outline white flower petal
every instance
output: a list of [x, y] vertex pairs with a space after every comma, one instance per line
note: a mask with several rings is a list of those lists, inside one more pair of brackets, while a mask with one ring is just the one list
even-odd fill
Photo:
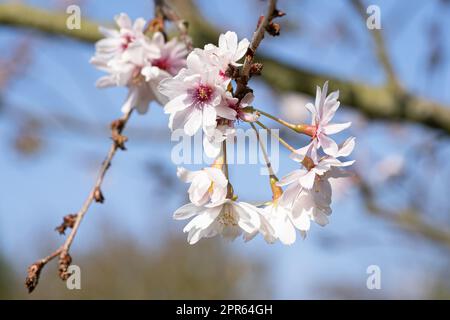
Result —
[[293, 244], [296, 240], [296, 232], [294, 226], [288, 216], [286, 215], [275, 220], [276, 235], [284, 245], [289, 245]]
[[203, 208], [200, 208], [191, 203], [184, 205], [178, 209], [174, 212], [173, 217], [176, 220], [183, 220], [188, 219], [198, 214], [198, 212]]
[[177, 170], [177, 177], [182, 181], [187, 183], [191, 183], [195, 176], [197, 175], [198, 171], [190, 171], [186, 169], [183, 167], [178, 167]]
[[217, 185], [221, 187], [227, 187], [228, 183], [228, 181], [223, 172], [223, 171], [217, 168], [209, 167], [205, 168], [204, 169], [212, 181]]
[[237, 114], [236, 110], [224, 105], [217, 105], [215, 109], [217, 113], [217, 116], [227, 119], [231, 120], [235, 120], [237, 115]]
[[335, 134], [344, 130], [350, 127], [351, 126], [351, 122], [346, 122], [348, 123], [334, 124], [329, 124], [322, 127], [322, 132], [328, 135]]
[[346, 140], [343, 144], [339, 146], [339, 149], [337, 153], [336, 157], [346, 157], [350, 155], [354, 149], [355, 145], [355, 137], [351, 137], [347, 139]]
[[182, 110], [188, 107], [189, 105], [187, 102], [188, 98], [187, 94], [182, 94], [169, 101], [164, 107], [165, 114], [170, 113], [174, 113]]
[[328, 155], [335, 156], [338, 150], [338, 147], [335, 141], [330, 138], [324, 134], [319, 134], [318, 137], [319, 142], [324, 152]]
[[310, 170], [304, 175], [299, 178], [299, 182], [302, 187], [307, 189], [309, 190], [313, 188], [314, 183], [316, 175], [315, 171], [314, 170]]
[[233, 60], [236, 62], [243, 58], [247, 51], [250, 43], [248, 39], [244, 38], [239, 43], [236, 51], [233, 57]]
[[187, 135], [192, 136], [199, 130], [202, 124], [202, 111], [197, 109], [198, 108], [193, 108], [191, 113], [190, 113], [189, 117], [184, 125], [184, 131]]
[[114, 18], [118, 26], [121, 28], [131, 29], [132, 25], [131, 21], [128, 15], [124, 13], [120, 13], [119, 15], [115, 16], [115, 18]]
[[307, 173], [307, 171], [303, 169], [299, 169], [295, 170], [285, 176], [279, 181], [277, 183], [278, 186], [285, 186], [293, 183], [294, 182], [299, 181], [299, 179]]

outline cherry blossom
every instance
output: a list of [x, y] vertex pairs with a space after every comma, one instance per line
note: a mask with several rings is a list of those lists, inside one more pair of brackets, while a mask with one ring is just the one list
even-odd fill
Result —
[[[97, 81], [97, 87], [123, 86], [128, 88], [128, 96], [122, 107], [124, 113], [136, 108], [140, 113], [145, 113], [151, 101], [156, 101], [164, 106], [164, 112], [169, 115], [168, 125], [171, 131], [181, 129], [188, 136], [203, 132], [203, 150], [209, 158], [227, 159], [222, 145], [234, 136], [236, 125], [247, 122], [256, 122], [263, 115], [291, 127], [289, 123], [253, 107], [254, 93], [251, 89], [243, 96], [235, 96], [233, 79], [239, 84], [239, 79], [233, 76], [239, 74], [242, 60], [248, 50], [250, 43], [246, 38], [239, 41], [236, 32], [229, 31], [219, 36], [218, 45], [206, 44], [203, 49], [195, 48], [188, 54], [187, 46], [176, 38], [167, 41], [163, 33], [155, 31], [150, 38], [144, 33], [146, 22], [141, 17], [134, 22], [125, 13], [115, 17], [119, 30], [101, 28], [105, 38], [96, 43], [96, 52], [90, 63], [107, 74]], [[297, 132], [306, 133], [312, 137], [310, 143], [294, 151], [290, 157], [303, 166], [282, 178], [277, 184], [279, 191], [273, 200], [260, 208], [245, 202], [237, 201], [223, 165], [204, 168], [196, 171], [190, 171], [182, 167], [178, 167], [177, 174], [182, 181], [190, 184], [188, 192], [190, 202], [174, 212], [174, 218], [178, 220], [192, 219], [184, 228], [190, 244], [196, 243], [202, 238], [212, 237], [219, 234], [228, 239], [234, 239], [242, 234], [247, 242], [260, 233], [267, 243], [278, 241], [289, 246], [296, 241], [297, 228], [304, 239], [312, 221], [325, 226], [331, 213], [332, 180], [348, 175], [342, 168], [350, 166], [354, 161], [342, 161], [338, 159], [349, 156], [355, 145], [355, 138], [349, 138], [339, 146], [330, 136], [340, 132], [349, 127], [351, 123], [330, 123], [340, 105], [338, 91], [328, 94], [328, 81], [322, 88], [318, 87], [314, 103], [307, 103], [305, 107], [312, 115], [311, 125], [301, 124], [295, 126]], [[291, 118], [298, 120], [302, 115], [299, 109]]]
[[[159, 76], [159, 73], [166, 73], [166, 77], [175, 76], [180, 70], [186, 66], [186, 59], [188, 52], [185, 44], [174, 38], [167, 42], [165, 40], [164, 35], [160, 32], [156, 32], [153, 36], [151, 42], [144, 42], [143, 46], [154, 45], [158, 47], [160, 55], [157, 57], [150, 60], [152, 66], [146, 66], [142, 73], [152, 76]], [[152, 69], [151, 71], [147, 69]]]
[[212, 44], [208, 44], [204, 46], [204, 51], [211, 64], [216, 67], [218, 72], [219, 76], [223, 79], [228, 83], [230, 79], [227, 75], [227, 70], [230, 66], [228, 65], [237, 66], [235, 67], [243, 65], [237, 62], [244, 57], [244, 56], [249, 46], [250, 42], [245, 38], [238, 42], [238, 38], [236, 32], [229, 31], [219, 36], [219, 40], [218, 47]]
[[103, 60], [108, 61], [121, 55], [125, 51], [127, 50], [130, 44], [140, 41], [144, 39], [144, 30], [146, 22], [143, 18], [139, 18], [133, 23], [127, 14], [122, 13], [114, 17], [119, 30], [102, 27], [99, 28], [100, 31], [106, 38], [99, 40], [96, 44], [96, 58]]
[[[291, 216], [291, 211], [287, 208], [281, 205], [277, 199], [259, 210], [261, 217], [261, 226], [259, 231], [263, 236], [267, 243], [274, 243], [278, 238], [283, 244], [290, 245], [296, 241], [296, 232]], [[258, 233], [256, 232], [246, 237], [248, 240], [254, 237]]]
[[[295, 227], [300, 230], [305, 232], [309, 230], [311, 220], [321, 225], [327, 224], [328, 220], [327, 216], [331, 214], [331, 202], [332, 188], [329, 179], [344, 177], [349, 175], [341, 168], [352, 165], [355, 161], [350, 161], [342, 162], [334, 157], [327, 155], [319, 159], [316, 148], [314, 144], [311, 144], [306, 147], [298, 150], [291, 155], [292, 160], [303, 163], [306, 169], [298, 169], [285, 176], [278, 182], [278, 186], [288, 186], [281, 198], [281, 204], [292, 209], [290, 216]], [[355, 144], [355, 138], [351, 137], [346, 140], [338, 149], [336, 153], [336, 157], [346, 157], [353, 151]]]
[[226, 86], [218, 78], [214, 69], [205, 68], [204, 62], [195, 52], [191, 52], [187, 58], [187, 68], [183, 68], [175, 77], [166, 79], [160, 82], [159, 91], [170, 100], [164, 107], [165, 113], [170, 114], [169, 121], [169, 129], [174, 130], [183, 128], [185, 133], [190, 136], [194, 135], [201, 127], [206, 134], [213, 132], [217, 125], [216, 118], [218, 116], [232, 120], [234, 119], [234, 113], [230, 112], [228, 107], [223, 103], [222, 96], [226, 90]]
[[186, 46], [174, 38], [166, 43], [163, 34], [157, 31], [150, 40], [143, 32], [146, 22], [141, 18], [137, 19], [133, 25], [127, 14], [121, 14], [115, 18], [120, 30], [100, 28], [106, 38], [97, 42], [95, 56], [91, 59], [91, 63], [108, 74], [99, 79], [96, 83], [97, 87], [126, 86], [129, 90], [127, 98], [122, 107], [122, 112], [128, 112], [135, 107], [141, 115], [147, 111], [151, 101], [156, 101], [161, 104], [167, 103], [167, 99], [157, 89], [161, 80], [171, 77], [179, 71], [185, 64], [187, 52]]
[[311, 112], [312, 118], [312, 131], [313, 141], [317, 142], [316, 146], [318, 148], [322, 147], [325, 153], [329, 155], [334, 156], [338, 150], [338, 147], [335, 141], [328, 136], [330, 135], [338, 133], [351, 126], [351, 122], [335, 124], [330, 123], [340, 105], [339, 99], [339, 92], [335, 91], [327, 95], [328, 87], [328, 82], [325, 82], [322, 91], [320, 87], [317, 88], [315, 104], [310, 103], [306, 104], [306, 108]]
[[218, 204], [209, 204], [202, 206], [197, 206], [192, 203], [187, 204], [176, 210], [173, 217], [177, 220], [183, 220], [193, 218], [184, 228], [183, 232], [188, 233], [188, 243], [193, 244], [197, 243], [202, 238], [209, 238], [220, 234], [226, 239], [233, 240], [243, 234], [252, 234], [258, 231], [261, 225], [261, 219], [256, 207], [248, 203], [235, 201], [230, 199], [226, 199]]
[[232, 122], [228, 120], [224, 121], [220, 121], [223, 122], [217, 126], [213, 131], [208, 134], [204, 134], [203, 139], [203, 150], [208, 157], [213, 158], [217, 157], [220, 153], [222, 149], [222, 143], [231, 137], [234, 137], [236, 131], [233, 126]]
[[198, 171], [191, 171], [184, 169], [186, 168], [179, 167], [177, 171], [177, 176], [183, 181], [191, 184], [188, 192], [190, 201], [197, 206], [201, 206], [206, 204], [209, 202], [214, 203], [218, 203], [226, 199], [228, 180], [220, 169], [213, 167], [207, 167]]

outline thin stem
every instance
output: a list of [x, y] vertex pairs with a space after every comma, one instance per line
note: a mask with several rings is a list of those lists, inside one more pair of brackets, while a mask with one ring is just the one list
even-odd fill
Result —
[[224, 174], [228, 180], [229, 176], [228, 167], [227, 156], [226, 141], [225, 139], [222, 143], [222, 147], [223, 161], [223, 168]]
[[268, 169], [269, 173], [269, 181], [273, 196], [273, 201], [275, 201], [280, 198], [283, 192], [281, 187], [278, 186], [277, 183], [279, 180], [277, 176], [276, 176], [274, 172], [269, 158], [265, 147], [261, 139], [258, 131], [253, 123], [250, 123], [250, 124], [252, 128], [255, 132], [260, 147], [263, 153], [266, 165]]
[[96, 181], [83, 205], [76, 215], [76, 219], [70, 233], [61, 247], [48, 256], [40, 260], [29, 267], [26, 282], [29, 292], [33, 291], [37, 285], [39, 278], [40, 272], [46, 264], [57, 257], [60, 258], [60, 269], [62, 263], [61, 261], [67, 259], [66, 257], [69, 256], [69, 251], [82, 221], [91, 205], [94, 201], [101, 202], [104, 200], [100, 190], [102, 184], [106, 173], [110, 167], [113, 159], [118, 149], [125, 149], [123, 144], [127, 139], [121, 135], [132, 113], [132, 108], [119, 119], [113, 122], [112, 127], [112, 135], [113, 141], [105, 160], [103, 162], [99, 171]]
[[264, 157], [266, 165], [269, 171], [269, 173], [271, 176], [275, 176], [272, 166], [265, 147], [262, 141], [261, 142], [260, 136], [258, 131], [253, 123], [250, 123], [250, 124], [252, 128], [255, 132], [259, 145]]
[[256, 121], [256, 123], [264, 129], [268, 131], [269, 133], [270, 134], [278, 139], [282, 145], [292, 152], [294, 152], [296, 151], [295, 148], [288, 144], [287, 142], [277, 135], [274, 134], [271, 129], [267, 127], [259, 121]]
[[223, 163], [223, 170], [224, 174], [228, 181], [227, 190], [227, 197], [228, 199], [232, 199], [234, 195], [234, 191], [231, 183], [229, 177], [229, 171], [227, 157], [226, 138], [222, 143], [222, 147]]
[[275, 121], [280, 124], [298, 133], [304, 134], [309, 136], [313, 136], [314, 134], [315, 129], [313, 126], [304, 124], [293, 124], [288, 122], [269, 113], [258, 109], [253, 107], [254, 110], [270, 119]]

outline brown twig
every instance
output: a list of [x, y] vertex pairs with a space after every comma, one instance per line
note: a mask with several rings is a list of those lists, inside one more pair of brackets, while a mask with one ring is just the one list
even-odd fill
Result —
[[94, 185], [92, 189], [80, 210], [74, 215], [66, 216], [62, 226], [58, 227], [57, 230], [71, 228], [71, 231], [62, 246], [48, 256], [32, 264], [28, 269], [28, 273], [25, 284], [30, 294], [34, 290], [38, 283], [40, 274], [45, 265], [56, 257], [59, 257], [59, 265], [58, 270], [62, 279], [66, 280], [69, 275], [66, 271], [70, 265], [72, 260], [69, 251], [82, 221], [88, 210], [93, 202], [103, 202], [104, 198], [101, 192], [101, 187], [106, 173], [110, 167], [112, 161], [118, 149], [125, 150], [124, 142], [128, 139], [122, 133], [132, 113], [132, 109], [116, 120], [111, 123], [112, 143], [106, 158], [103, 162]]
[[245, 94], [247, 90], [247, 86], [250, 76], [250, 72], [252, 68], [255, 54], [258, 47], [263, 39], [266, 32], [268, 32], [274, 36], [279, 35], [279, 25], [273, 23], [272, 20], [277, 17], [283, 16], [285, 14], [276, 9], [277, 0], [268, 0], [269, 2], [266, 15], [260, 17], [256, 30], [253, 35], [245, 57], [244, 63], [239, 77], [237, 80], [237, 86], [235, 94], [236, 97], [241, 97]]

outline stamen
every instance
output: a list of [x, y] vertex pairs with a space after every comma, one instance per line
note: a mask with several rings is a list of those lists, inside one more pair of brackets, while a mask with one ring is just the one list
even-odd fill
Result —
[[198, 103], [201, 104], [202, 104], [211, 100], [213, 92], [213, 87], [212, 89], [209, 85], [201, 84], [194, 90], [193, 95], [193, 100]]

